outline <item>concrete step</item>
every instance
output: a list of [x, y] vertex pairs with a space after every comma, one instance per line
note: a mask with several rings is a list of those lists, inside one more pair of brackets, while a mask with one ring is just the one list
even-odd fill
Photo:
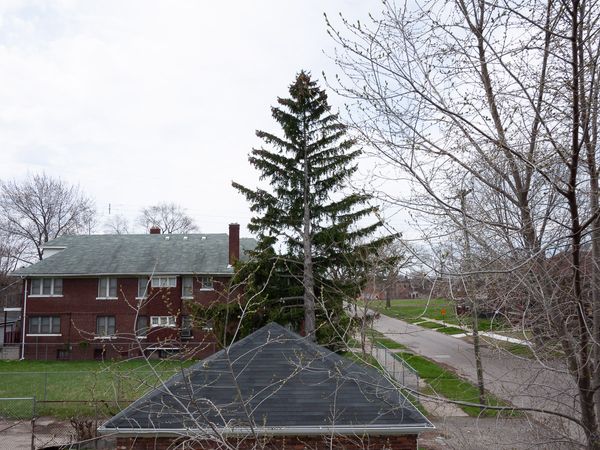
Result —
[[20, 351], [18, 346], [3, 346], [1, 347], [0, 348], [0, 360], [18, 360], [20, 355]]

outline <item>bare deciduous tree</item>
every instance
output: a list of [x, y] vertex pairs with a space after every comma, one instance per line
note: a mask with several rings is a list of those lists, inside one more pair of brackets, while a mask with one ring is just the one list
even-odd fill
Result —
[[95, 210], [92, 200], [83, 193], [78, 186], [72, 186], [59, 179], [53, 178], [43, 173], [39, 175], [32, 175], [22, 180], [0, 181], [0, 230], [15, 240], [22, 240], [25, 246], [24, 251], [18, 256], [29, 254], [41, 259], [43, 244], [61, 235], [90, 232], [94, 222]]
[[157, 205], [151, 206], [143, 209], [138, 221], [141, 225], [147, 229], [153, 226], [160, 228], [162, 232], [167, 234], [182, 233], [188, 233], [199, 229], [192, 218], [186, 214], [185, 210], [180, 206], [174, 203], [162, 203]]
[[[600, 224], [597, 139], [598, 135], [598, 61], [600, 57], [600, 10], [596, 1], [571, 0], [475, 2], [433, 0], [410, 7], [384, 2], [382, 17], [367, 24], [344, 21], [340, 28], [328, 28], [340, 47], [336, 59], [345, 76], [341, 77], [338, 91], [357, 102], [347, 109], [351, 120], [369, 148], [399, 174], [408, 175], [412, 188], [409, 196], [386, 195], [395, 204], [410, 208], [433, 225], [427, 237], [434, 242], [450, 238], [469, 239], [471, 259], [478, 255], [478, 265], [457, 266], [456, 276], [487, 278], [504, 278], [519, 286], [518, 293], [506, 306], [524, 305], [523, 324], [542, 342], [554, 342], [562, 348], [561, 370], [573, 377], [578, 406], [564, 410], [581, 428], [587, 448], [600, 448]], [[458, 180], [466, 180], [471, 190], [467, 205], [461, 203]]]
[[9, 234], [0, 231], [0, 275], [5, 275], [15, 270], [20, 262], [29, 263], [30, 261], [23, 259], [27, 246], [25, 241]]
[[129, 222], [125, 216], [119, 214], [115, 214], [110, 216], [106, 221], [104, 225], [104, 231], [108, 234], [130, 234], [130, 226]]

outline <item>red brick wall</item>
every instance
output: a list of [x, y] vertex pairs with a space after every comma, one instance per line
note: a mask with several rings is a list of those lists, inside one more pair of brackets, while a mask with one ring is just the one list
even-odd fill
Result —
[[[94, 348], [105, 349], [107, 358], [136, 356], [139, 352], [135, 340], [135, 324], [137, 301], [138, 277], [118, 278], [117, 286], [118, 298], [114, 300], [102, 300], [96, 299], [98, 291], [98, 278], [63, 278], [63, 297], [28, 297], [26, 314], [28, 319], [32, 316], [41, 315], [61, 316], [61, 336], [27, 336], [29, 329], [29, 319], [26, 324], [25, 353], [26, 358], [37, 359], [55, 359], [59, 348], [70, 349], [70, 359], [90, 359], [94, 357]], [[205, 304], [223, 300], [224, 296], [223, 290], [228, 282], [228, 277], [214, 278], [214, 290], [201, 290], [200, 280], [194, 279], [194, 300], [181, 300], [181, 277], [177, 277], [177, 288], [163, 289], [151, 289], [148, 298], [140, 309], [139, 315], [152, 316], [177, 316], [177, 328], [151, 328], [142, 343], [146, 346], [171, 339], [179, 340], [178, 328], [181, 324], [181, 314], [186, 314], [186, 302], [197, 302]], [[93, 339], [96, 332], [96, 317], [106, 315], [115, 316], [117, 341], [124, 344], [115, 345], [115, 341]], [[195, 356], [205, 356], [214, 352], [215, 348], [212, 337], [201, 330], [194, 330], [193, 337], [190, 342], [209, 342], [209, 346], [201, 351]]]
[[[232, 447], [241, 450], [261, 449], [300, 450], [327, 450], [334, 449], [357, 450], [417, 450], [417, 434], [411, 435], [387, 436], [346, 437], [340, 436], [334, 438], [333, 444], [328, 436], [306, 437], [275, 437], [257, 441], [253, 439], [237, 440], [232, 440], [228, 442]], [[174, 448], [176, 443], [183, 443], [184, 439], [168, 438], [118, 438], [117, 443], [117, 450], [170, 450]], [[191, 450], [218, 449], [225, 447], [216, 442], [202, 441], [194, 442], [188, 438], [189, 442], [184, 448]]]

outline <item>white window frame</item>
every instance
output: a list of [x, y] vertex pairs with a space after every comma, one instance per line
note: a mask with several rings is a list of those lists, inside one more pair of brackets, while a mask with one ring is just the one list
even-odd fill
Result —
[[[149, 321], [149, 317], [145, 315], [140, 315], [136, 317], [135, 330], [136, 338], [141, 339], [146, 339], [150, 328]], [[142, 329], [139, 326], [140, 319], [145, 319], [145, 325]]]
[[[150, 286], [150, 278], [146, 276], [147, 277], [138, 277], [138, 279], [137, 294], [136, 299], [140, 300], [147, 299], [148, 297]], [[145, 284], [144, 289], [143, 292], [141, 288], [144, 281], [145, 281]]]
[[[30, 292], [29, 297], [63, 297], [63, 278], [50, 278], [47, 277], [43, 278], [31, 278], [31, 288]], [[50, 281], [50, 293], [44, 293], [44, 285], [45, 281]], [[60, 293], [55, 293], [55, 285], [60, 284]], [[34, 282], [39, 282], [39, 285], [37, 287], [37, 294], [34, 289], [36, 283]], [[55, 282], [60, 279], [60, 283]]]
[[177, 277], [173, 276], [153, 276], [151, 280], [151, 288], [175, 288], [177, 285]]
[[150, 316], [150, 328], [156, 328], [160, 327], [167, 328], [172, 328], [176, 327], [176, 320], [175, 316]]
[[[27, 336], [61, 336], [61, 323], [60, 316], [34, 315], [36, 316], [30, 316], [28, 320], [29, 320], [28, 327], [27, 332], [28, 330]], [[42, 319], [47, 318], [49, 319], [49, 332], [46, 333], [42, 332]], [[38, 323], [36, 329], [38, 330], [31, 330], [32, 323], [33, 319], [37, 319]], [[58, 333], [54, 332], [53, 328], [56, 324], [58, 327]]]
[[200, 280], [201, 282], [201, 290], [207, 291], [211, 291], [214, 290], [214, 280], [212, 276], [202, 276]]
[[[102, 277], [98, 279], [98, 295], [95, 299], [104, 300], [116, 300], [118, 297], [118, 279], [115, 277]], [[115, 283], [115, 296], [111, 296], [110, 293], [111, 283], [113, 279]], [[108, 294], [105, 296], [101, 295], [101, 293]]]
[[[194, 278], [191, 276], [182, 276], [182, 291], [181, 298], [184, 299], [192, 299], [194, 298], [193, 294]], [[190, 292], [186, 294], [186, 288], [189, 288]], [[186, 284], [190, 284], [187, 287]]]
[[[103, 339], [101, 338], [108, 339], [115, 338], [116, 330], [116, 316], [112, 315], [100, 315], [96, 316], [96, 338]], [[107, 332], [106, 334], [99, 334], [98, 331], [98, 321], [101, 317], [105, 319], [105, 323], [104, 326], [105, 330], [103, 330]], [[108, 321], [109, 318], [112, 318], [114, 323], [114, 332], [111, 334], [108, 333], [109, 330]]]

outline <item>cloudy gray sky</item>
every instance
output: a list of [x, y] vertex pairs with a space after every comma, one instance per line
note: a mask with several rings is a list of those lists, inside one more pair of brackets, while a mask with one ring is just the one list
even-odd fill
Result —
[[[247, 162], [247, 153], [260, 143], [253, 132], [257, 129], [279, 131], [268, 110], [278, 96], [286, 96], [289, 83], [301, 68], [320, 76], [322, 72], [333, 75], [337, 69], [327, 55], [333, 53], [334, 44], [326, 33], [323, 12], [335, 17], [340, 11], [349, 18], [366, 20], [368, 11], [378, 11], [379, 1], [342, 0], [170, 1], [79, 1], [61, 0], [53, 1], [1, 0], [0, 5], [0, 113], [1, 179], [19, 178], [42, 171], [79, 185], [96, 201], [101, 229], [111, 203], [111, 213], [134, 218], [142, 207], [171, 200], [182, 205], [197, 222], [203, 232], [225, 232], [229, 222], [239, 221], [244, 227], [250, 216], [245, 200], [231, 188], [231, 179], [252, 186], [256, 184], [256, 175]], [[333, 103], [341, 106], [341, 100], [332, 98]]]

